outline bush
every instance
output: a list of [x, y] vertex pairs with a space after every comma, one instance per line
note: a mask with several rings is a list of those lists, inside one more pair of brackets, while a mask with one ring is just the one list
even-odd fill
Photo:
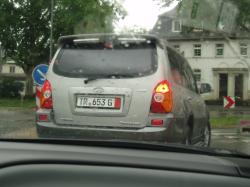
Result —
[[3, 98], [13, 98], [20, 97], [20, 90], [21, 92], [24, 88], [24, 84], [21, 82], [17, 81], [13, 79], [8, 78], [8, 79], [6, 78], [4, 79], [0, 82], [0, 97]]

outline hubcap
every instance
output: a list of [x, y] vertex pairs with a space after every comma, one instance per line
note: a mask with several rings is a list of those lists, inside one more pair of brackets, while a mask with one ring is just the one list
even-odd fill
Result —
[[204, 142], [204, 147], [208, 147], [210, 138], [210, 133], [208, 127], [209, 126], [206, 126], [204, 132], [204, 137], [203, 144]]

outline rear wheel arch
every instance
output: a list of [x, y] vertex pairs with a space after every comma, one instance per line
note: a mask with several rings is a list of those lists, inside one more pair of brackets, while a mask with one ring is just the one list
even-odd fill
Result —
[[192, 136], [194, 125], [194, 119], [193, 114], [190, 114], [188, 118], [187, 116], [187, 120], [185, 130], [184, 139], [184, 143], [188, 145], [192, 143]]
[[190, 138], [191, 138], [193, 132], [194, 124], [194, 118], [193, 114], [191, 114], [188, 119], [187, 125], [188, 125], [189, 130], [188, 134], [189, 132], [188, 136], [189, 134]]

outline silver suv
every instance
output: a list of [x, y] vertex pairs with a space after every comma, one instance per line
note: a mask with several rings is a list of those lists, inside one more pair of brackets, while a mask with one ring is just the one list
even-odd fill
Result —
[[64, 36], [59, 39], [59, 47], [49, 67], [47, 78], [41, 90], [40, 107], [36, 114], [37, 122], [37, 130], [39, 137], [62, 137], [92, 139], [108, 139], [169, 142], [191, 144], [200, 144], [208, 147], [210, 140], [210, 131], [209, 118], [205, 103], [198, 94], [196, 84], [190, 67], [185, 59], [163, 41], [151, 35], [127, 35], [101, 34], [99, 35], [80, 35]]

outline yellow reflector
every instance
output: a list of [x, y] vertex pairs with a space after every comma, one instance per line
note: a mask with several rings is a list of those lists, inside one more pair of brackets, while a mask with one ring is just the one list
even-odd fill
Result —
[[155, 90], [156, 93], [165, 93], [169, 92], [169, 88], [167, 84], [159, 84]]

